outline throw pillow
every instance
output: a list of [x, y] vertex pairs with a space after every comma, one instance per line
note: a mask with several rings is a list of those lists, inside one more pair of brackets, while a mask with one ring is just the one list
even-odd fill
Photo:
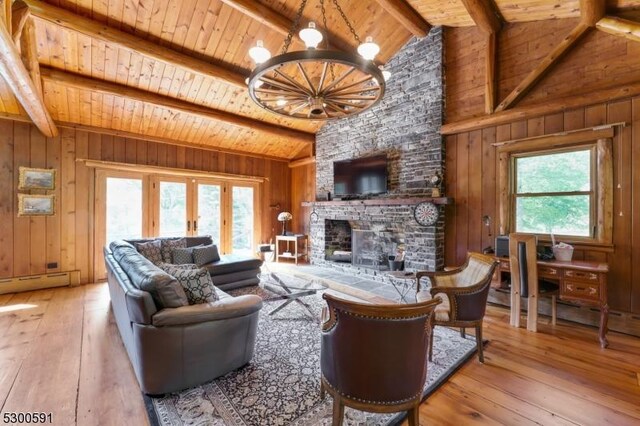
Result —
[[193, 255], [193, 247], [188, 248], [176, 248], [171, 251], [172, 261], [171, 263], [178, 265], [185, 264], [194, 264]]
[[138, 252], [141, 254], [155, 265], [162, 263], [161, 244], [160, 240], [153, 240], [148, 242], [140, 243], [136, 243], [135, 246]]
[[162, 263], [158, 265], [161, 269], [171, 275], [173, 275], [172, 271], [174, 271], [177, 269], [185, 269], [189, 270], [196, 269], [200, 269], [197, 265], [192, 263], [182, 264], [181, 264]]
[[199, 266], [200, 266], [216, 261], [220, 260], [217, 247], [215, 244], [202, 247], [194, 247], [193, 252], [193, 262]]
[[179, 248], [187, 248], [187, 242], [185, 238], [179, 238], [175, 239], [161, 239], [161, 248], [162, 258], [164, 262], [168, 263], [172, 263], [172, 250]]
[[190, 269], [177, 267], [173, 269], [171, 273], [181, 284], [186, 294], [190, 305], [213, 302], [219, 299], [209, 273], [205, 268], [195, 269]]

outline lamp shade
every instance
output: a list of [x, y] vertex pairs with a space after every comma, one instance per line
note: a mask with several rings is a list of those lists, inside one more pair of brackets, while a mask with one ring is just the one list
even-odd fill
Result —
[[287, 221], [292, 220], [292, 214], [288, 212], [282, 212], [278, 215], [277, 220], [283, 222]]

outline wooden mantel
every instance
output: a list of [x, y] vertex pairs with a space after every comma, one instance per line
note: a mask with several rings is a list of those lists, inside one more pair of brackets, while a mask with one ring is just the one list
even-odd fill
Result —
[[423, 202], [431, 202], [440, 205], [449, 205], [454, 203], [454, 199], [450, 197], [439, 197], [435, 198], [431, 197], [421, 198], [413, 197], [415, 198], [401, 198], [379, 199], [353, 200], [318, 201], [313, 202], [307, 201], [301, 203], [302, 207], [325, 206], [340, 206], [363, 205], [367, 206], [390, 205], [411, 205]]

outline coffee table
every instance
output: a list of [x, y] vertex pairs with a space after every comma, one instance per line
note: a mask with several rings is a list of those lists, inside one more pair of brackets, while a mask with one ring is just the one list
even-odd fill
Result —
[[[261, 286], [265, 289], [277, 295], [264, 300], [264, 302], [271, 302], [284, 301], [268, 314], [273, 315], [290, 304], [295, 302], [304, 308], [305, 314], [314, 321], [319, 322], [320, 320], [307, 303], [301, 299], [315, 294], [319, 291], [325, 290], [325, 287], [320, 285], [314, 280], [310, 281], [296, 276], [290, 278], [300, 281], [300, 283], [292, 284], [286, 282], [283, 278], [287, 274], [280, 274], [280, 276], [274, 272], [261, 273]], [[262, 283], [263, 277], [267, 279]]]

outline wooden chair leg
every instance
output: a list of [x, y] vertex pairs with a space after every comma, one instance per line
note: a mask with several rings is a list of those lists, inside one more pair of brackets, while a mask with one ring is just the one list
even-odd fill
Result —
[[466, 330], [463, 326], [463, 328], [460, 328], [460, 334], [462, 338], [466, 338]]
[[326, 396], [326, 393], [322, 382], [321, 380], [320, 387], [320, 399], [324, 400]]
[[430, 339], [429, 344], [429, 350], [428, 354], [429, 360], [431, 363], [433, 360], [433, 348], [434, 334], [435, 326], [432, 326], [431, 331]]
[[408, 422], [409, 426], [419, 426], [419, 405], [412, 408], [407, 412], [408, 418]]
[[344, 414], [344, 406], [340, 400], [337, 396], [334, 396], [333, 407], [333, 411], [332, 426], [342, 426]]
[[557, 322], [557, 297], [558, 296], [554, 295], [552, 297], [552, 304], [551, 308], [552, 318], [552, 325], [555, 326]]
[[476, 338], [478, 354], [480, 363], [484, 363], [483, 348], [482, 326], [482, 322], [481, 324], [476, 325]]

